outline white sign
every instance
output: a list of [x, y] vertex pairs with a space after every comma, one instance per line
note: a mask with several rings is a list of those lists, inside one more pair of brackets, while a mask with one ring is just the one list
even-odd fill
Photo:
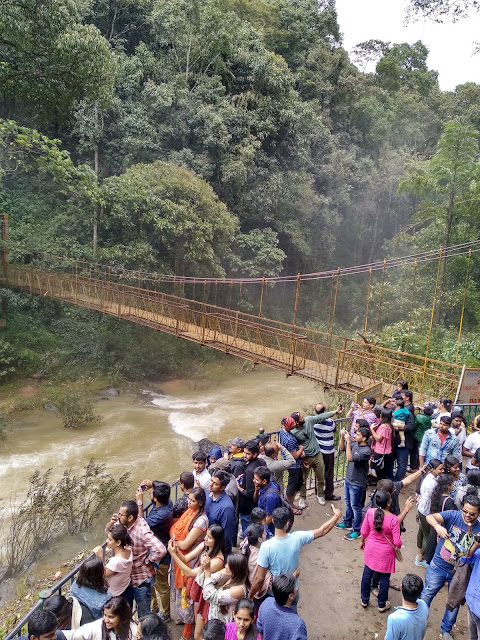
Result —
[[465, 368], [461, 377], [455, 401], [456, 404], [480, 404], [480, 369], [471, 369]]

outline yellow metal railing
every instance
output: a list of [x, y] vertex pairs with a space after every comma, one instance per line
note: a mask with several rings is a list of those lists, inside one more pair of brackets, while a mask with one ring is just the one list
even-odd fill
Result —
[[422, 390], [425, 397], [451, 396], [455, 393], [462, 367], [457, 365], [385, 348], [327, 333], [316, 331], [213, 305], [123, 283], [119, 280], [109, 280], [94, 277], [94, 273], [75, 269], [70, 272], [48, 271], [27, 266], [11, 264], [2, 266], [0, 272], [0, 285], [49, 297], [135, 322], [234, 355], [284, 371], [288, 375], [297, 375], [320, 382], [328, 386], [350, 390], [365, 388], [378, 381], [393, 386], [397, 379], [408, 379], [412, 389]]

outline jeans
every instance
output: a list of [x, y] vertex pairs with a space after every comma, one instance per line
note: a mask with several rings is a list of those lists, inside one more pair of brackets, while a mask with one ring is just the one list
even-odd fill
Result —
[[378, 608], [385, 608], [388, 598], [390, 575], [392, 574], [386, 573], [375, 572], [365, 565], [361, 581], [361, 599], [363, 603], [368, 603], [370, 598], [371, 588], [371, 584], [374, 573], [375, 573], [379, 580]]
[[156, 580], [156, 574], [150, 578], [139, 585], [133, 587], [135, 601], [136, 601], [138, 617], [139, 618], [151, 612], [151, 605], [152, 589], [154, 584]]
[[393, 452], [389, 454], [385, 454], [384, 459], [384, 468], [380, 470], [376, 470], [377, 480], [385, 479], [387, 478], [393, 481], [393, 470], [395, 458], [395, 454]]
[[243, 537], [244, 536], [245, 538], [246, 534], [246, 530], [250, 524], [252, 524], [251, 516], [250, 515], [246, 515], [240, 514], [240, 519]]
[[360, 532], [362, 517], [362, 502], [363, 488], [351, 484], [345, 479], [344, 486], [344, 496], [346, 509], [343, 523], [347, 526], [353, 526], [353, 530], [360, 534]]
[[393, 481], [401, 481], [405, 476], [410, 452], [410, 448], [404, 447], [398, 447], [396, 452], [397, 464], [397, 471]]
[[[425, 579], [425, 585], [421, 597], [429, 607], [436, 594], [441, 590], [445, 583], [446, 580], [449, 588], [454, 574], [438, 567], [433, 560], [426, 572]], [[453, 611], [449, 611], [446, 609], [440, 626], [441, 632], [450, 632], [455, 624], [459, 608], [458, 605]]]
[[414, 439], [413, 442], [413, 447], [410, 453], [410, 467], [412, 471], [420, 469], [419, 468], [419, 450], [420, 442]]

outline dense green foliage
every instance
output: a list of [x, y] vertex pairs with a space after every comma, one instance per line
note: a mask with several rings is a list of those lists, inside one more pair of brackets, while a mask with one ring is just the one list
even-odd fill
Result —
[[[0, 204], [11, 215], [11, 257], [30, 259], [39, 251], [97, 258], [113, 266], [186, 275], [271, 276], [361, 264], [478, 238], [478, 128], [480, 124], [480, 87], [468, 83], [451, 92], [440, 92], [435, 71], [428, 68], [425, 45], [372, 40], [357, 45], [354, 65], [342, 47], [334, 0], [61, 0], [13, 2], [0, 0], [0, 150]], [[172, 339], [80, 311], [64, 310], [45, 301], [34, 323], [43, 346], [33, 345], [36, 336], [20, 337], [36, 303], [15, 294], [9, 307], [16, 309], [2, 344], [0, 375], [14, 367], [52, 369], [47, 353], [60, 362], [129, 375], [164, 373], [169, 366], [143, 360], [142, 351], [166, 349], [164, 362], [176, 361]], [[418, 271], [391, 272], [383, 296], [381, 321], [372, 320], [389, 346], [405, 347], [401, 326], [424, 328], [430, 313], [436, 266], [420, 264]], [[436, 319], [454, 337], [463, 303], [466, 255], [442, 265]], [[364, 328], [366, 281], [350, 279], [339, 290], [335, 330], [353, 333]], [[303, 289], [298, 320], [328, 327], [329, 309], [330, 283], [319, 282]], [[262, 314], [291, 321], [293, 290], [277, 286], [267, 290]], [[412, 2], [409, 10], [444, 17], [475, 6], [476, 2]], [[465, 332], [477, 325], [479, 268], [472, 261], [464, 328]], [[232, 301], [248, 311], [257, 312], [259, 291], [234, 292]], [[375, 274], [371, 288], [378, 301], [381, 280]], [[409, 339], [406, 346], [421, 353], [423, 344]], [[363, 72], [369, 60], [376, 63], [375, 73]], [[405, 284], [415, 277], [415, 291]]]

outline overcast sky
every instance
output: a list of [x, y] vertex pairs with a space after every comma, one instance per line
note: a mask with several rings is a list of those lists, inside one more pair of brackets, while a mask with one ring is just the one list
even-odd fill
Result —
[[[439, 85], [444, 90], [452, 90], [459, 84], [470, 82], [480, 83], [480, 54], [472, 55], [475, 48], [475, 41], [480, 42], [480, 13], [472, 12], [471, 17], [461, 20], [454, 24], [447, 19], [443, 25], [421, 19], [406, 26], [404, 24], [406, 0], [336, 0], [338, 18], [346, 50], [351, 52], [356, 44], [372, 39], [377, 39], [396, 43], [407, 42], [411, 44], [420, 39], [430, 51], [428, 59], [428, 67], [439, 72]], [[365, 70], [374, 72], [374, 68]]]

